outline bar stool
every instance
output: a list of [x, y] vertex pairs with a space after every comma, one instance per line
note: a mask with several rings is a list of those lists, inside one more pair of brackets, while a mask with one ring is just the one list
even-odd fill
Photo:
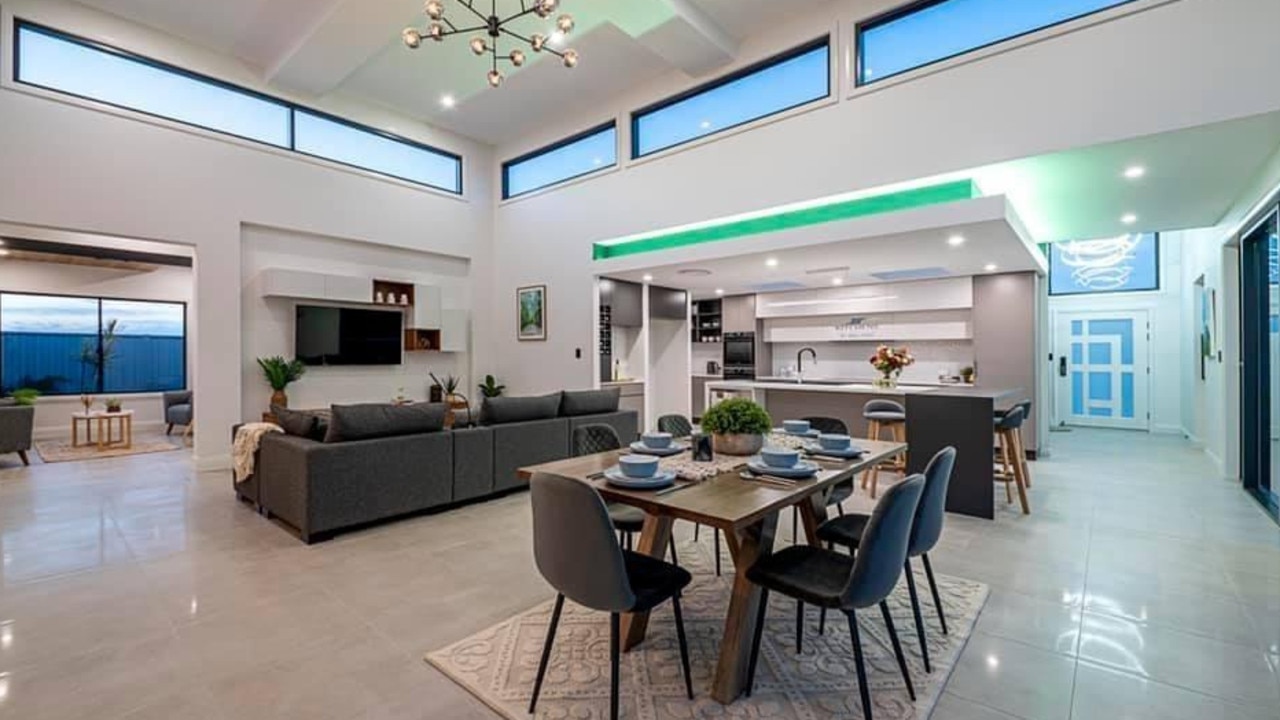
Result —
[[[898, 402], [875, 398], [864, 405], [863, 416], [868, 422], [868, 440], [880, 440], [884, 431], [888, 429], [894, 442], [906, 442], [906, 408]], [[861, 484], [862, 489], [869, 489], [870, 497], [876, 498], [879, 471], [882, 467], [893, 472], [906, 472], [906, 454], [900, 454], [870, 468], [864, 472]]]
[[1015, 406], [996, 422], [995, 428], [999, 446], [1000, 465], [995, 474], [996, 481], [1004, 483], [1007, 502], [1012, 504], [1013, 498], [1011, 485], [1017, 487], [1022, 513], [1031, 514], [1027, 494], [1027, 483], [1025, 455], [1021, 438], [1021, 427], [1026, 417], [1023, 406]]
[[[1023, 424], [1032, 417], [1032, 400], [1025, 400], [1006, 410], [996, 410], [996, 424], [998, 425], [1001, 419], [1015, 408], [1022, 408], [1023, 412]], [[1028, 488], [1032, 488], [1032, 480], [1029, 465], [1026, 458], [1024, 437], [1021, 426], [1018, 430], [1018, 438], [1023, 451], [1018, 458], [1021, 463], [1026, 486]], [[995, 456], [999, 462], [1000, 454], [997, 448]]]

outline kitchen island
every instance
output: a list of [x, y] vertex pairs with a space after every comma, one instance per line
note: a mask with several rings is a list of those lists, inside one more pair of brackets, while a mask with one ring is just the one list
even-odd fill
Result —
[[908, 473], [922, 472], [934, 453], [946, 446], [957, 447], [957, 460], [947, 498], [947, 511], [994, 520], [995, 508], [993, 448], [995, 444], [994, 421], [997, 410], [1003, 410], [1025, 399], [1027, 395], [1024, 390], [977, 387], [969, 385], [902, 385], [892, 389], [879, 388], [867, 383], [821, 380], [797, 381], [764, 379], [760, 381], [724, 381], [707, 383], [707, 403], [712, 404], [728, 396], [749, 397], [767, 408], [777, 427], [783, 420], [817, 416], [837, 418], [845, 422], [854, 438], [867, 438], [867, 423], [862, 416], [863, 405], [873, 399], [888, 399], [903, 403], [907, 412]]

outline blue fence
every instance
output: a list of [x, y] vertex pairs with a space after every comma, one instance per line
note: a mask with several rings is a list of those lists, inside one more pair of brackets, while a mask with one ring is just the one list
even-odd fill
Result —
[[[35, 387], [45, 395], [99, 393], [94, 365], [83, 361], [83, 348], [96, 348], [97, 336], [93, 334], [73, 334], [6, 332], [0, 335], [0, 391], [9, 392], [18, 387]], [[171, 336], [116, 336], [114, 353], [106, 367], [102, 392], [108, 394], [177, 390], [185, 387], [185, 363], [184, 338]]]

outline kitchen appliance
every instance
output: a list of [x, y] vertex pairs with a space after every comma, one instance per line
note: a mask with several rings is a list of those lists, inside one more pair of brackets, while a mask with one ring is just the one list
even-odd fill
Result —
[[743, 379], [754, 380], [756, 372], [755, 341], [756, 334], [752, 332], [736, 332], [723, 334], [723, 374], [726, 379]]
[[706, 367], [706, 371], [708, 375], [721, 375], [721, 364], [716, 361], [708, 361]]

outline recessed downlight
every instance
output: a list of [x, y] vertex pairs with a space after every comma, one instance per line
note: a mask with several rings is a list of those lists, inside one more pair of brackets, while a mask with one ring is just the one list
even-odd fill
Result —
[[999, 269], [997, 264], [993, 263], [989, 263], [984, 266], [984, 272], [994, 272]]
[[834, 286], [840, 286], [844, 284], [844, 279], [840, 277], [836, 277], [831, 279], [831, 284]]
[[1139, 219], [1137, 215], [1133, 213], [1127, 213], [1120, 218], [1121, 222], [1126, 225], [1132, 225], [1136, 223]]
[[643, 281], [647, 283], [653, 281], [655, 277], [651, 274], [645, 274], [643, 277]]
[[1147, 172], [1145, 167], [1140, 165], [1133, 165], [1126, 168], [1123, 174], [1126, 179], [1135, 180], [1139, 179], [1145, 176], [1146, 172]]
[[767, 267], [772, 268], [776, 268], [779, 264], [779, 260], [775, 257], [771, 257], [766, 259], [765, 263]]
[[953, 234], [948, 239], [948, 244], [952, 247], [959, 247], [965, 244], [966, 238], [960, 234]]
[[677, 274], [682, 276], [699, 277], [706, 277], [712, 275], [712, 271], [700, 268], [685, 268], [677, 271]]
[[440, 97], [440, 105], [446, 109], [453, 109], [456, 105], [456, 98], [451, 94], [446, 94]]
[[718, 296], [722, 296], [725, 294], [725, 290], [721, 288], [717, 288], [714, 293]]

